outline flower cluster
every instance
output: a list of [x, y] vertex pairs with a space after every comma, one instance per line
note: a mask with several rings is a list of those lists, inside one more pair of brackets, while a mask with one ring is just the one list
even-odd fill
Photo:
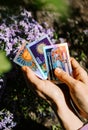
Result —
[[[54, 42], [53, 35], [54, 30], [53, 29], [48, 27], [49, 28], [41, 26], [38, 22], [34, 20], [31, 14], [31, 12], [30, 12], [25, 9], [21, 9], [19, 14], [18, 15], [14, 15], [8, 16], [9, 17], [3, 19], [1, 24], [0, 25], [0, 49], [4, 49], [5, 50], [7, 55], [10, 55], [11, 51], [16, 52], [18, 48], [19, 48], [22, 43], [26, 41], [29, 42], [33, 41], [37, 39], [43, 35], [46, 34], [51, 38], [52, 42]], [[46, 26], [48, 25], [46, 23], [42, 23]], [[14, 47], [15, 45], [15, 49]]]
[[[16, 53], [22, 44], [22, 43], [26, 42], [30, 42], [34, 41], [40, 37], [46, 34], [49, 36], [53, 43], [55, 42], [55, 39], [53, 38], [54, 34], [54, 30], [53, 28], [49, 28], [47, 23], [45, 22], [44, 21], [43, 26], [38, 23], [32, 16], [31, 12], [30, 12], [25, 9], [20, 8], [20, 9], [16, 15], [10, 14], [9, 16], [8, 14], [3, 18], [2, 19], [0, 23], [0, 50], [2, 50], [6, 51], [6, 55], [8, 56], [9, 54], [9, 58], [13, 60], [13, 56], [17, 55], [16, 54]], [[3, 79], [0, 79], [0, 88], [2, 88]]]
[[3, 130], [11, 130], [12, 128], [16, 126], [16, 122], [13, 121], [13, 117], [14, 118], [12, 113], [10, 113], [10, 111], [3, 109], [5, 110], [0, 111], [0, 129]]
[[[53, 43], [55, 42], [55, 39], [53, 38], [54, 34], [54, 30], [53, 28], [49, 28], [46, 22], [43, 23], [43, 25], [41, 25], [32, 17], [31, 12], [30, 12], [25, 9], [20, 9], [16, 15], [10, 14], [9, 16], [8, 14], [4, 17], [0, 23], [0, 50], [2, 50], [6, 51], [6, 55], [9, 56], [10, 60], [13, 60], [13, 56], [17, 55], [16, 54], [16, 53], [22, 44], [22, 43], [26, 42], [30, 42], [34, 41], [40, 37], [46, 34], [48, 35]], [[8, 111], [3, 110], [3, 112], [1, 109], [0, 114], [0, 129], [7, 130], [9, 130], [15, 126], [16, 124], [17, 123], [13, 122], [13, 114]], [[4, 87], [3, 86], [4, 81], [1, 77], [0, 82], [0, 89], [3, 90]], [[1, 94], [3, 91], [1, 91], [0, 94], [0, 99], [2, 94]], [[17, 75], [15, 73], [13, 74]], [[13, 71], [15, 72], [15, 70]]]

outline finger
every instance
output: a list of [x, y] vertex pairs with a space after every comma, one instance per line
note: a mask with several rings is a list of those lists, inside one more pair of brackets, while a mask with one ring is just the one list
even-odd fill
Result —
[[73, 70], [75, 69], [76, 70], [77, 68], [77, 71], [82, 72], [82, 71], [85, 72], [85, 71], [80, 65], [74, 58], [71, 58], [71, 63]]
[[[42, 86], [41, 86], [41, 80], [34, 74], [33, 71], [28, 67], [27, 66], [22, 67], [22, 69], [25, 74], [25, 75], [27, 79], [26, 80], [27, 80], [27, 84], [28, 84], [28, 81], [34, 84], [34, 85], [32, 86], [32, 88], [31, 88], [33, 92], [35, 93], [42, 98], [46, 100], [47, 100], [45, 95], [41, 92], [41, 89], [38, 88], [41, 88]], [[40, 86], [40, 87], [37, 86]], [[40, 84], [40, 85], [39, 84]]]
[[67, 73], [61, 69], [60, 68], [56, 68], [55, 70], [55, 74], [57, 77], [59, 79], [70, 87], [73, 87], [75, 84], [76, 80]]
[[22, 69], [25, 74], [26, 78], [32, 83], [37, 86], [37, 85], [41, 84], [42, 80], [38, 78], [30, 68], [26, 66], [23, 66]]
[[70, 58], [71, 64], [72, 65], [74, 69], [81, 67], [80, 64], [76, 61], [78, 60], [76, 60], [72, 57]]
[[[64, 100], [64, 97], [62, 91], [59, 89], [60, 88], [51, 82], [47, 80], [42, 80], [37, 77], [31, 69], [28, 68], [30, 67], [22, 67], [23, 72], [24, 70], [25, 75], [30, 82], [34, 84], [33, 85], [32, 89], [41, 97], [45, 99], [49, 102], [51, 101], [49, 100], [53, 100], [53, 102], [57, 102], [56, 101], [58, 102], [57, 99], [60, 100], [61, 103], [59, 104], [62, 104], [62, 100]], [[63, 103], [64, 105], [64, 102]]]
[[45, 95], [40, 91], [39, 90], [35, 90], [38, 96], [46, 100], [47, 100]]
[[75, 79], [77, 79], [86, 83], [88, 83], [88, 77], [87, 73], [80, 65], [74, 58], [71, 58], [71, 63], [73, 71], [73, 75]]

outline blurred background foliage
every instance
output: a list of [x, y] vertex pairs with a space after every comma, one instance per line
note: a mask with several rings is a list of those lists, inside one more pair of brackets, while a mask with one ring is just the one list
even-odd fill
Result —
[[[86, 30], [84, 28], [88, 26], [87, 23], [87, 18], [83, 19], [81, 15], [83, 14], [82, 8], [83, 9], [84, 7], [82, 6], [85, 6], [85, 8], [86, 9], [86, 4], [87, 4], [86, 0], [83, 3], [82, 1], [82, 5], [78, 4], [78, 7], [74, 9], [73, 4], [72, 5], [71, 0], [12, 0], [4, 1], [6, 0], [1, 0], [0, 3], [0, 10], [3, 15], [10, 15], [10, 13], [14, 13], [12, 14], [18, 13], [20, 7], [26, 8], [28, 10], [32, 12], [35, 19], [39, 21], [40, 18], [37, 15], [37, 11], [40, 11], [41, 16], [43, 14], [42, 11], [49, 11], [50, 14], [53, 14], [53, 12], [57, 12], [58, 15], [54, 16], [57, 17], [57, 21], [54, 21], [51, 19], [55, 19], [53, 15], [50, 16], [53, 17], [49, 20], [54, 22], [53, 23], [52, 27], [53, 26], [56, 32], [56, 38], [61, 37], [66, 38], [70, 42], [74, 44], [71, 44], [71, 48], [74, 49], [78, 50], [78, 48], [82, 49], [83, 47], [83, 51], [77, 51], [76, 55], [79, 54], [78, 56], [84, 59], [85, 56], [86, 58], [85, 53], [87, 56], [87, 52], [88, 52], [86, 48], [87, 46], [87, 31], [86, 34], [85, 34], [81, 28], [83, 28], [85, 32]], [[75, 55], [72, 53], [74, 53], [72, 49], [71, 54], [71, 55]], [[5, 12], [4, 14], [4, 10], [7, 9], [7, 13]], [[46, 12], [46, 18], [47, 16], [48, 18], [47, 14]], [[80, 15], [80, 11], [81, 11], [82, 12]], [[45, 16], [42, 16], [42, 18], [45, 17]], [[0, 16], [0, 20], [2, 19]], [[59, 23], [62, 22], [63, 19], [63, 23]], [[79, 4], [80, 2], [80, 0], [79, 0]], [[47, 23], [47, 18], [46, 21]], [[73, 2], [74, 4], [74, 1]]]
[[69, 1], [67, 0], [7, 0], [9, 1], [2, 0], [1, 2], [0, 0], [0, 5], [4, 6], [5, 7], [12, 8], [13, 10], [13, 7], [18, 7], [22, 6], [27, 8], [35, 13], [36, 13], [36, 11], [43, 10], [52, 11], [50, 12], [57, 11], [58, 11], [62, 17], [70, 16], [69, 15], [69, 11], [70, 13], [69, 9], [70, 5], [69, 7]]
[[[0, 10], [4, 17], [7, 15], [11, 15], [9, 14], [11, 13], [15, 14], [19, 12], [19, 8], [21, 7], [25, 8], [33, 13], [34, 17], [39, 21], [40, 17], [37, 17], [37, 11], [40, 11], [42, 21], [47, 22], [49, 18], [49, 22], [48, 24], [52, 24], [50, 22], [53, 22], [52, 26], [54, 27], [55, 31], [55, 37], [58, 41], [59, 38], [64, 38], [65, 41], [69, 43], [70, 52], [71, 56], [75, 57], [87, 70], [88, 68], [88, 23], [87, 21], [88, 17], [84, 17], [85, 13], [86, 15], [87, 10], [85, 8], [84, 14], [79, 11], [81, 10], [79, 7], [75, 8], [74, 7], [72, 3], [71, 7], [69, 1], [71, 2], [72, 0], [0, 0]], [[10, 62], [6, 56], [5, 52], [0, 51], [0, 72], [1, 74], [6, 72], [8, 71], [10, 72], [5, 74], [5, 82], [7, 86], [4, 89], [0, 103], [0, 108], [4, 107], [8, 109], [14, 113], [16, 121], [20, 124], [22, 129], [25, 124], [23, 119], [29, 119], [29, 117], [36, 121], [40, 123], [45, 123], [45, 118], [48, 118], [47, 123], [45, 124], [49, 125], [50, 130], [53, 129], [53, 130], [57, 130], [62, 129], [60, 125], [60, 124], [57, 123], [57, 120], [55, 124], [55, 118], [54, 114], [49, 106], [46, 102], [41, 99], [36, 97], [29, 89], [26, 85], [25, 81], [23, 80], [24, 78], [20, 69], [16, 66], [12, 65], [12, 69], [13, 70], [9, 71], [11, 68], [11, 64]], [[55, 12], [59, 14], [55, 16], [58, 18], [56, 20], [53, 14]], [[45, 11], [45, 12], [49, 11], [49, 14], [45, 13], [44, 15], [41, 11]], [[79, 5], [82, 9], [86, 6]], [[64, 20], [63, 23], [61, 19], [59, 20], [58, 16]], [[0, 16], [0, 21], [2, 18], [0, 14]], [[80, 4], [80, 2], [82, 0], [78, 0]], [[47, 17], [47, 19], [43, 19], [45, 18], [43, 17]], [[50, 117], [51, 119], [52, 117], [53, 121], [51, 121]], [[16, 71], [14, 75], [14, 70]], [[83, 17], [82, 18], [82, 13], [83, 15]], [[50, 122], [48, 122], [49, 119]], [[74, 0], [73, 1], [75, 4]], [[88, 5], [88, 4], [84, 4], [87, 5]]]
[[[56, 11], [54, 12], [59, 12], [61, 17], [66, 18], [69, 14], [69, 10], [68, 12], [69, 8], [69, 5], [67, 0], [12, 0], [4, 1], [6, 0], [1, 0], [0, 3], [0, 10], [1, 8], [12, 9], [10, 10], [14, 12], [14, 8], [18, 8], [17, 7], [19, 8], [20, 6], [25, 7], [29, 10], [31, 10], [34, 14], [36, 18], [36, 11], [43, 10], [52, 11], [50, 12]], [[5, 56], [5, 53], [4, 52], [0, 52], [0, 61], [1, 63], [0, 68], [0, 72], [1, 74], [10, 69], [11, 67], [11, 65]], [[9, 14], [10, 9], [7, 13]], [[5, 63], [4, 65], [2, 64]], [[15, 11], [16, 13], [16, 10]]]
[[6, 72], [7, 72], [11, 69], [11, 65], [10, 61], [6, 56], [5, 51], [0, 51], [0, 76]]

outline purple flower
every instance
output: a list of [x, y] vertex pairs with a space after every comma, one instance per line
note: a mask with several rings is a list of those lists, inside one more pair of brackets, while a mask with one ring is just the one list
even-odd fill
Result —
[[[54, 43], [53, 34], [54, 30], [51, 28], [42, 27], [39, 23], [32, 18], [31, 12], [28, 12], [26, 9], [20, 10], [21, 13], [15, 16], [14, 15], [10, 16], [10, 17], [8, 16], [7, 18], [4, 18], [1, 25], [0, 26], [0, 43], [4, 44], [5, 46], [5, 50], [7, 55], [11, 55], [10, 54], [14, 50], [16, 51], [18, 48], [23, 42], [24, 41], [30, 42], [35, 40], [44, 35], [47, 34]], [[16, 46], [15, 48], [15, 50], [13, 45], [17, 45], [19, 46]], [[10, 24], [6, 24], [8, 23], [8, 18], [9, 17], [9, 23]], [[11, 19], [12, 22], [10, 22]]]
[[[8, 56], [9, 54], [9, 58], [12, 60], [13, 60], [12, 57], [13, 54], [15, 56], [17, 51], [24, 42], [31, 42], [36, 40], [40, 37], [46, 34], [49, 36], [53, 43], [56, 41], [53, 39], [53, 35], [54, 31], [52, 28], [48, 28], [48, 24], [45, 28], [38, 23], [38, 22], [34, 20], [31, 14], [31, 12], [30, 12], [25, 9], [21, 9], [20, 12], [20, 14], [16, 15], [9, 16], [9, 15], [5, 18], [3, 18], [1, 23], [0, 24], [0, 49], [2, 49], [6, 51], [6, 55]], [[13, 114], [8, 111], [2, 110], [4, 111], [0, 111], [0, 129], [7, 130], [13, 128], [16, 124], [17, 123], [13, 122]], [[1, 78], [0, 80], [0, 88], [2, 88], [2, 84], [3, 80]], [[7, 126], [8, 123], [8, 128]], [[8, 20], [9, 18], [9, 22]]]
[[16, 122], [13, 121], [13, 117], [14, 118], [12, 113], [9, 111], [4, 109], [0, 111], [0, 129], [7, 130], [11, 130], [12, 128], [16, 126]]

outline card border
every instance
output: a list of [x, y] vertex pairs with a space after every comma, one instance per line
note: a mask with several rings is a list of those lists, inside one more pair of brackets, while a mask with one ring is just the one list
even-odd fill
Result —
[[[28, 42], [27, 43], [23, 43], [19, 49], [15, 57], [14, 57], [13, 62], [22, 67], [23, 65], [18, 62], [17, 62], [17, 60], [16, 60], [20, 53], [20, 51], [22, 51], [24, 49], [25, 46], [27, 48], [26, 46], [28, 45]], [[40, 79], [44, 79], [43, 75], [41, 73], [40, 74], [36, 73], [36, 71], [33, 71], [37, 77], [38, 76]], [[37, 67], [39, 71], [40, 72], [39, 68]], [[28, 66], [30, 68], [30, 67]], [[29, 44], [30, 44], [30, 43]], [[34, 60], [34, 59], [33, 59]], [[35, 62], [35, 61], [34, 61]]]
[[59, 46], [58, 47], [62, 46], [66, 46], [67, 53], [69, 66], [69, 74], [72, 75], [72, 69], [70, 61], [70, 55], [67, 43], [61, 43], [59, 44], [49, 45], [44, 47], [43, 49], [44, 51], [44, 55], [47, 69], [47, 76], [49, 72], [49, 71], [47, 59], [46, 54], [46, 49], [48, 49], [49, 47], [49, 49], [54, 47], [57, 46], [55, 47]]
[[45, 35], [41, 37], [35, 41], [32, 42], [26, 46], [28, 50], [32, 56], [37, 66], [44, 78], [45, 79], [47, 79], [48, 75], [47, 77], [47, 73], [45, 77], [45, 75], [41, 68], [38, 64], [38, 63], [35, 58], [31, 50], [30, 51], [30, 47], [34, 45], [44, 39], [47, 38], [51, 45], [49, 46], [53, 45], [48, 36], [49, 35]]

